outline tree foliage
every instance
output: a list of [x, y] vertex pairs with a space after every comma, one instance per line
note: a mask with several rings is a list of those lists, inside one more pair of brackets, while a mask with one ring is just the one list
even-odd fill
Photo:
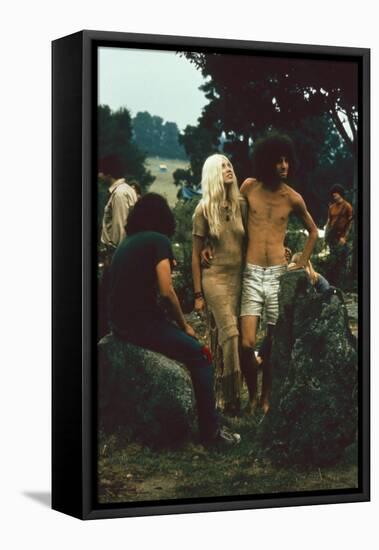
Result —
[[194, 187], [197, 183], [194, 177], [193, 173], [191, 169], [184, 169], [180, 168], [176, 170], [175, 170], [173, 174], [173, 178], [175, 186], [181, 187], [185, 186]]
[[130, 114], [126, 108], [122, 108], [114, 112], [106, 105], [102, 105], [98, 107], [98, 171], [105, 174], [109, 174], [116, 178], [123, 177], [136, 179], [144, 190], [154, 181], [154, 177], [145, 168], [144, 164], [146, 157], [132, 140], [132, 124]]
[[262, 56], [214, 54], [187, 52], [183, 54], [201, 71], [206, 81], [202, 87], [209, 102], [204, 108], [197, 127], [187, 127], [181, 139], [190, 158], [193, 179], [200, 181], [201, 166], [208, 155], [222, 149], [231, 159], [240, 183], [247, 177], [254, 176], [251, 154], [255, 140], [273, 129], [286, 133], [293, 138], [300, 162], [300, 167], [295, 180], [291, 182], [304, 197], [313, 215], [319, 223], [325, 223], [329, 187], [334, 183], [340, 183], [350, 191], [353, 203], [354, 169], [357, 145], [358, 99], [356, 63], [341, 61]]
[[206, 157], [218, 151], [218, 139], [217, 132], [212, 126], [206, 127], [202, 124], [196, 127], [188, 125], [180, 136], [180, 140], [184, 147], [191, 161], [191, 181], [187, 182], [190, 184], [197, 185], [201, 182], [201, 176], [202, 166]]
[[192, 220], [195, 208], [198, 203], [198, 199], [193, 199], [188, 201], [178, 200], [173, 211], [176, 221], [176, 230], [173, 241], [179, 245], [174, 248], [177, 262], [177, 267], [174, 273], [175, 287], [177, 293], [183, 310], [188, 313], [193, 309], [193, 286], [191, 260], [192, 254]]
[[327, 114], [331, 119], [349, 151], [354, 155], [356, 151], [358, 116], [358, 91], [357, 64], [349, 61], [341, 61], [279, 57], [241, 55], [209, 54], [186, 52], [184, 55], [201, 70], [207, 81], [202, 87], [209, 102], [202, 115], [206, 126], [207, 119], [214, 121], [227, 133], [234, 133], [245, 140], [256, 137], [270, 125], [277, 127], [287, 126], [289, 121], [300, 121], [307, 117]]
[[177, 159], [187, 159], [184, 148], [179, 142], [179, 130], [175, 122], [164, 122], [162, 118], [158, 116], [152, 116], [149, 112], [145, 111], [136, 113], [138, 114], [133, 118], [133, 134], [135, 142], [139, 148], [147, 154], [159, 156], [164, 158]]

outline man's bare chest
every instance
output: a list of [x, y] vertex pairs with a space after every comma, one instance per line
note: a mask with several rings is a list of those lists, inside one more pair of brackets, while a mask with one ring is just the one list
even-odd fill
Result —
[[286, 225], [292, 209], [289, 201], [287, 195], [271, 196], [264, 196], [257, 194], [252, 194], [248, 198], [249, 221], [255, 225], [257, 224], [272, 225], [277, 226]]

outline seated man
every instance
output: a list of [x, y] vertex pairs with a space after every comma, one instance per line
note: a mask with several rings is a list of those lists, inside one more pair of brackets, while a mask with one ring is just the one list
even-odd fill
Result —
[[[308, 276], [310, 281], [317, 293], [322, 293], [330, 289], [330, 285], [326, 278], [322, 275], [314, 270], [313, 266], [310, 259], [305, 266], [305, 270]], [[297, 264], [301, 256], [301, 252], [296, 252], [292, 257], [289, 267], [290, 268]]]
[[[197, 340], [193, 328], [186, 322], [172, 283], [171, 271], [173, 262], [173, 254], [169, 238], [173, 235], [175, 228], [175, 220], [166, 200], [158, 194], [148, 193], [139, 200], [129, 216], [126, 231], [127, 236], [119, 246], [114, 254], [110, 270], [109, 318], [112, 330], [117, 337], [133, 344], [165, 355], [184, 364], [189, 368], [196, 400], [201, 440], [203, 444], [224, 443], [231, 444], [238, 443], [240, 439], [239, 435], [230, 433], [226, 428], [220, 428], [215, 406], [213, 386], [213, 367], [206, 350]], [[157, 303], [158, 293], [164, 298], [168, 305], [176, 324], [167, 321], [163, 311]]]

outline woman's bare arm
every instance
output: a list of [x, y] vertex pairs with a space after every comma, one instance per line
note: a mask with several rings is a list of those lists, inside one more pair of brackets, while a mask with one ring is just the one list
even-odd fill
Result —
[[[205, 238], [193, 235], [192, 258], [192, 273], [193, 277], [194, 293], [202, 292], [201, 273], [201, 253], [204, 246]], [[195, 299], [195, 310], [202, 310], [205, 304], [203, 296]]]

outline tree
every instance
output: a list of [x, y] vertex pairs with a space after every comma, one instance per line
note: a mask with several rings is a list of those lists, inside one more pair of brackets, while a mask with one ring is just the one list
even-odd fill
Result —
[[154, 181], [154, 177], [145, 168], [144, 164], [146, 157], [140, 150], [132, 140], [132, 127], [130, 113], [126, 108], [122, 108], [114, 112], [106, 105], [102, 105], [98, 107], [98, 171], [117, 177], [124, 177], [136, 179], [144, 190]]
[[[269, 130], [275, 129], [287, 133], [293, 138], [301, 162], [296, 185], [300, 192], [310, 199], [316, 219], [323, 219], [330, 180], [340, 174], [341, 183], [351, 189], [356, 188], [356, 173], [355, 166], [358, 113], [357, 108], [357, 68], [355, 63], [313, 60], [287, 57], [283, 58], [264, 56], [213, 54], [187, 52], [182, 54], [201, 71], [206, 80], [201, 88], [209, 102], [203, 109], [197, 129], [193, 128], [189, 136], [182, 136], [182, 140], [189, 155], [193, 173], [198, 177], [199, 167], [209, 153], [218, 148], [220, 135], [224, 136], [223, 151], [231, 158], [240, 182], [252, 174], [251, 152], [255, 140]], [[196, 142], [195, 136], [207, 135], [211, 146], [205, 140]], [[315, 178], [315, 172], [327, 177], [321, 181]]]
[[191, 162], [191, 170], [186, 178], [182, 170], [178, 170], [174, 172], [174, 181], [177, 182], [183, 183], [183, 176], [186, 183], [190, 187], [198, 186], [201, 180], [201, 174], [203, 163], [208, 156], [218, 151], [219, 141], [215, 131], [211, 129], [206, 128], [201, 125], [197, 127], [188, 125], [178, 139], [182, 143]]
[[163, 119], [158, 116], [152, 116], [149, 112], [145, 111], [136, 113], [138, 114], [133, 118], [133, 130], [135, 143], [146, 155], [156, 155], [161, 157], [174, 159], [179, 158], [187, 158], [184, 149], [179, 142], [179, 131], [175, 122], [167, 122], [163, 123]]
[[[358, 64], [348, 59], [341, 61], [289, 57], [276, 57], [267, 55], [233, 55], [186, 52], [181, 54], [187, 57], [202, 73], [206, 81], [201, 88], [209, 101], [205, 107], [199, 120], [199, 127], [209, 132], [224, 133], [227, 139], [223, 150], [230, 156], [240, 180], [251, 174], [250, 150], [255, 140], [268, 130], [276, 129], [284, 131], [293, 137], [301, 162], [297, 183], [318, 223], [324, 224], [328, 191], [332, 183], [339, 182], [349, 189], [351, 203], [356, 209], [358, 134]], [[353, 273], [356, 273], [357, 253], [357, 231], [353, 226]]]
[[161, 155], [166, 158], [183, 159], [187, 158], [185, 151], [183, 147], [179, 141], [179, 131], [176, 123], [172, 122], [166, 122], [163, 127], [162, 130], [161, 151]]
[[355, 62], [294, 58], [288, 57], [282, 58], [265, 56], [210, 54], [187, 52], [183, 54], [199, 69], [207, 80], [202, 88], [210, 102], [204, 110], [202, 118], [206, 127], [208, 117], [216, 124], [222, 121], [223, 129], [227, 134], [233, 132], [239, 140], [242, 137], [245, 144], [269, 126], [285, 126], [289, 120], [301, 121], [304, 117], [328, 115], [332, 121], [345, 145], [352, 155], [356, 157], [358, 114], [358, 68]]
[[184, 169], [178, 168], [180, 169], [175, 170], [173, 174], [174, 184], [179, 187], [187, 186], [192, 188], [195, 187], [197, 182], [195, 180], [192, 172], [191, 169]]
[[151, 116], [149, 112], [145, 111], [143, 112], [138, 112], [136, 116], [133, 119], [134, 140], [138, 147], [147, 155], [156, 155], [159, 149], [161, 140], [163, 121], [162, 117], [155, 116]]

